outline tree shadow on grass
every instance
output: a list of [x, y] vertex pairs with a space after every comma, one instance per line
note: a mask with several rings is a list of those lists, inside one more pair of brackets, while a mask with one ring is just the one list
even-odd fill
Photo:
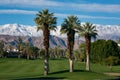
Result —
[[[69, 70], [62, 70], [64, 71], [60, 71], [49, 73], [49, 75], [47, 76], [38, 77], [32, 78], [25, 78], [13, 79], [16, 80], [59, 80], [66, 79], [66, 77], [50, 77], [50, 75], [59, 74], [65, 73], [69, 73]], [[84, 70], [74, 70], [74, 72], [87, 72]]]
[[[65, 73], [69, 73], [69, 70], [62, 70], [64, 71], [59, 71], [50, 73], [50, 75], [55, 74], [60, 74]], [[72, 72], [87, 72], [84, 70], [75, 70]]]
[[49, 73], [50, 75], [55, 74], [60, 74], [69, 72], [69, 70], [62, 70], [64, 71], [60, 71]]
[[66, 77], [50, 77], [50, 75], [56, 74], [60, 74], [68, 72], [70, 70], [62, 70], [64, 71], [60, 71], [49, 73], [48, 76], [43, 76], [42, 74], [42, 77], [29, 78], [25, 78], [13, 79], [16, 80], [59, 80], [66, 79]]
[[37, 77], [39, 78], [27, 78], [15, 79], [13, 80], [61, 80], [66, 78], [64, 77], [39, 77], [41, 78]]
[[120, 80], [120, 77], [113, 79], [106, 79], [109, 80]]
[[88, 72], [85, 70], [80, 70], [76, 69], [76, 70], [73, 71], [75, 72]]

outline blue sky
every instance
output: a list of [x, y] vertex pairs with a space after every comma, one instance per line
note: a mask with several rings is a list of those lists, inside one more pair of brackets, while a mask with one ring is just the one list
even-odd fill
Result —
[[43, 9], [49, 9], [50, 12], [54, 12], [56, 17], [57, 17], [57, 25], [60, 25], [63, 21], [63, 19], [70, 15], [77, 15], [81, 22], [85, 22], [88, 21], [94, 24], [105, 24], [116, 25], [120, 25], [120, 0], [0, 0], [0, 25], [7, 24], [11, 24], [15, 23], [27, 25], [35, 25], [34, 20], [35, 17], [37, 12], [42, 10]]

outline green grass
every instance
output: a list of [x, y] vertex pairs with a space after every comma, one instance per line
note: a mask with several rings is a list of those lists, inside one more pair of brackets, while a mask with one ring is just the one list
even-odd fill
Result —
[[[55, 60], [50, 60], [50, 72], [48, 76], [44, 76], [43, 74], [44, 70], [43, 71], [44, 65], [43, 60], [33, 60], [17, 59], [8, 58], [4, 59], [0, 58], [0, 80], [40, 80], [45, 79], [43, 80], [49, 79], [53, 80], [57, 79], [61, 79], [78, 80], [90, 80], [107, 79], [111, 79], [116, 78], [116, 77], [105, 75], [102, 73], [109, 72], [110, 72], [109, 68], [108, 68], [105, 66], [103, 66], [99, 64], [91, 64], [91, 71], [89, 72], [85, 71], [85, 64], [78, 61], [76, 62], [74, 62], [74, 69], [75, 69], [73, 73], [70, 73], [69, 70], [69, 66], [68, 61], [67, 59]], [[113, 68], [113, 72], [117, 72], [120, 73], [120, 66], [114, 66]]]

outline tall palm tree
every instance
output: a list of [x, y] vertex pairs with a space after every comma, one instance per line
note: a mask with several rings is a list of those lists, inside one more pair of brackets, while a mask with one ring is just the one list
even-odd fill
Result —
[[86, 22], [86, 23], [82, 25], [80, 29], [79, 36], [84, 36], [86, 43], [85, 41], [86, 47], [85, 51], [86, 49], [86, 70], [89, 71], [90, 71], [90, 47], [91, 41], [91, 37], [96, 38], [97, 34], [97, 31], [94, 25], [88, 22]]
[[58, 18], [54, 17], [54, 13], [49, 13], [48, 9], [44, 9], [46, 10], [39, 11], [37, 15], [36, 14], [35, 22], [37, 25], [37, 30], [38, 32], [41, 28], [43, 32], [43, 37], [44, 37], [43, 41], [45, 52], [45, 58], [44, 56], [45, 60], [45, 65], [44, 69], [45, 69], [44, 75], [47, 75], [49, 70], [49, 61], [48, 63], [49, 55], [49, 50], [48, 52], [49, 48], [49, 40], [50, 30], [55, 30], [56, 28], [56, 19]]
[[70, 66], [70, 72], [73, 72], [73, 53], [74, 43], [74, 39], [75, 33], [77, 30], [76, 29], [80, 26], [80, 22], [77, 17], [78, 16], [76, 16], [70, 15], [72, 16], [68, 16], [68, 17], [64, 19], [64, 21], [61, 26], [61, 31], [60, 29], [61, 34], [66, 33], [67, 35], [67, 49], [69, 61], [69, 66], [70, 64], [69, 68]]

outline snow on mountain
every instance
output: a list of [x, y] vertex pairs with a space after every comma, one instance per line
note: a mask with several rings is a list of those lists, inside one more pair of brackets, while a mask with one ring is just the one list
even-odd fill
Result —
[[[23, 41], [24, 42], [28, 42], [31, 46], [33, 45], [39, 48], [43, 48], [43, 39], [42, 32], [41, 30], [37, 32], [36, 26], [30, 26], [15, 24], [4, 24], [6, 25], [1, 25], [0, 28], [0, 42], [1, 40], [5, 41], [6, 45], [6, 46], [10, 44], [10, 45], [15, 46], [16, 46], [18, 38], [17, 36], [21, 36], [21, 37]], [[51, 34], [49, 42], [50, 42], [50, 46], [51, 48], [58, 47], [66, 49], [64, 48], [66, 48], [66, 44], [64, 40], [63, 39], [53, 35], [59, 35], [59, 31], [56, 32], [56, 34], [53, 30], [51, 33]]]
[[[23, 36], [41, 36], [42, 35], [42, 31], [41, 30], [37, 32], [36, 26], [23, 25], [15, 24], [7, 24], [3, 25], [0, 25], [0, 34], [3, 35], [8, 35]], [[97, 30], [98, 30], [98, 38], [101, 39], [111, 39], [115, 40], [119, 38], [120, 38], [120, 25], [105, 25], [93, 24], [95, 25]], [[66, 35], [65, 34], [61, 35], [60, 32], [60, 26], [58, 26], [56, 32], [55, 31], [51, 31], [51, 35], [60, 36], [61, 37], [65, 37]]]
[[101, 39], [109, 39], [116, 40], [120, 38], [120, 25], [101, 25], [95, 24], [96, 28], [96, 29], [98, 32], [98, 38]]
[[0, 34], [5, 35], [9, 35], [22, 36], [39, 36], [43, 33], [41, 31], [37, 32], [36, 29], [37, 31], [36, 26], [29, 26], [25, 25], [13, 24], [4, 24], [6, 25], [1, 25], [0, 28]]

